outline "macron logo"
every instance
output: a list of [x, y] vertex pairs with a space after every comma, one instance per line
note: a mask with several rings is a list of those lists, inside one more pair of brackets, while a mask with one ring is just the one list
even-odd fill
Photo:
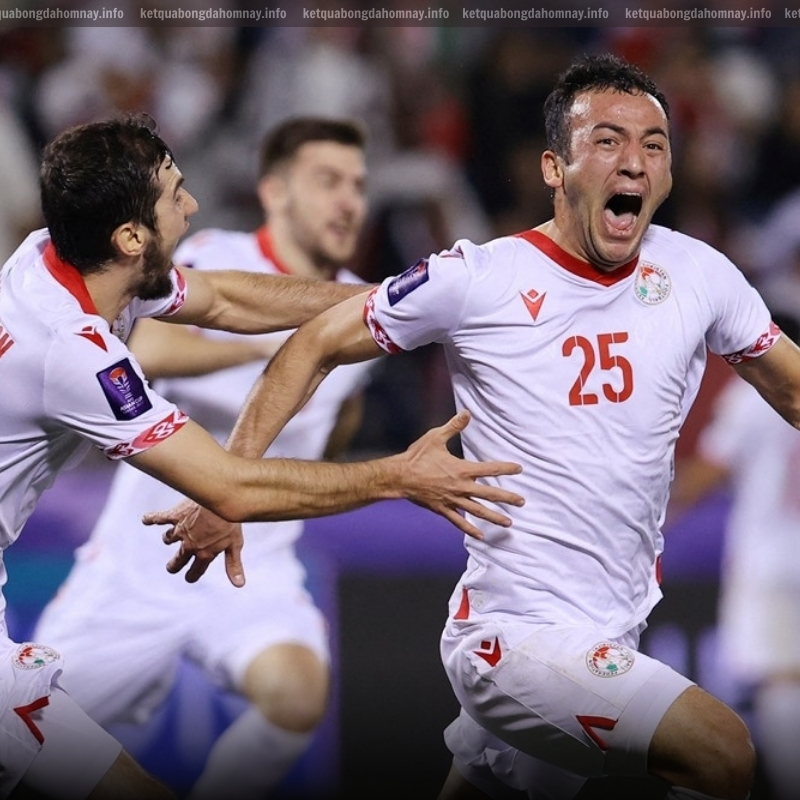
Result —
[[487, 641], [482, 641], [481, 646], [482, 650], [474, 651], [476, 655], [482, 658], [492, 667], [496, 666], [501, 658], [502, 654], [499, 642], [499, 639], [495, 638], [494, 643]]
[[107, 346], [101, 334], [100, 334], [95, 326], [87, 326], [77, 333], [77, 335], [88, 340], [105, 351], [107, 351]]
[[540, 295], [536, 290], [529, 290], [526, 294], [520, 293], [525, 305], [533, 320], [536, 322], [544, 300], [546, 296], [546, 292]]

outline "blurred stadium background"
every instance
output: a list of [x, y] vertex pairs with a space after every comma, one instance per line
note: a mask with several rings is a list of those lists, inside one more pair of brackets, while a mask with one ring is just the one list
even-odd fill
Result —
[[[367, 280], [379, 280], [463, 236], [479, 241], [536, 225], [549, 215], [549, 199], [540, 179], [541, 107], [554, 77], [577, 53], [611, 49], [651, 71], [668, 95], [673, 115], [675, 190], [656, 220], [704, 239], [729, 254], [776, 309], [800, 314], [800, 28], [719, 27], [687, 24], [672, 28], [260, 27], [0, 28], [0, 257], [4, 260], [28, 231], [39, 224], [36, 164], [41, 145], [62, 128], [120, 111], [146, 110], [156, 118], [201, 206], [192, 230], [208, 226], [251, 229], [260, 223], [253, 193], [257, 143], [268, 126], [290, 115], [309, 113], [360, 118], [369, 130], [371, 218], [355, 268]], [[312, 749], [285, 783], [285, 796], [435, 796], [449, 766], [441, 732], [457, 710], [438, 661], [438, 638], [449, 594], [464, 561], [459, 535], [440, 520], [406, 503], [385, 503], [363, 511], [310, 523], [302, 547], [314, 593], [330, 619], [337, 671], [333, 707]], [[686, 672], [748, 716], [746, 687], [734, 686], [715, 657], [714, 630], [720, 559], [728, 497], [720, 493], [668, 528], [664, 570], [665, 599], [653, 615], [646, 649]], [[22, 640], [69, 568], [73, 550], [86, 536], [103, 500], [110, 467], [97, 457], [60, 478], [7, 558], [11, 578], [7, 588], [12, 636]], [[348, 458], [398, 451], [452, 410], [446, 373], [436, 347], [382, 362], [368, 391], [367, 418]], [[118, 731], [133, 753], [180, 790], [189, 786], [216, 731], [239, 707], [189, 666], [165, 710], [146, 729]], [[713, 358], [701, 396], [681, 439], [679, 455], [689, 454], [712, 399], [730, 373]]]

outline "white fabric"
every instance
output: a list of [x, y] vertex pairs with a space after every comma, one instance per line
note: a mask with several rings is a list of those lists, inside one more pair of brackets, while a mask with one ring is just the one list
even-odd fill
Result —
[[731, 380], [717, 399], [714, 416], [698, 440], [698, 453], [730, 472], [734, 499], [728, 519], [724, 548], [719, 615], [720, 654], [725, 671], [747, 682], [760, 681], [777, 672], [800, 669], [800, 565], [797, 554], [800, 549], [800, 433], [792, 429], [761, 397], [755, 389], [742, 380]]
[[[99, 316], [78, 272], [55, 257], [46, 230], [32, 233], [4, 265], [0, 274], [0, 472], [4, 476], [0, 497], [0, 551], [14, 543], [43, 491], [52, 484], [60, 470], [76, 462], [93, 443], [110, 457], [117, 458], [149, 448], [181, 428], [186, 419], [175, 407], [149, 389], [136, 363], [122, 341], [136, 316], [160, 316], [175, 312], [185, 300], [185, 286], [178, 273], [173, 272], [173, 291], [165, 300], [131, 303], [111, 327]], [[15, 708], [35, 700], [47, 701], [55, 678], [54, 663], [60, 672], [60, 656], [49, 648], [37, 645], [44, 662], [24, 667], [34, 672], [19, 673], [19, 646], [9, 640], [4, 622], [5, 600], [0, 596], [0, 775], [0, 794], [8, 791], [28, 767], [36, 751], [29, 748], [38, 737], [15, 734], [20, 724]], [[47, 755], [48, 763], [70, 763], [61, 745], [55, 744]], [[19, 697], [21, 684], [31, 687], [34, 678], [35, 692], [26, 700]], [[86, 718], [87, 736], [102, 732]], [[0, 560], [0, 588], [6, 583], [5, 568]], [[11, 746], [6, 736], [26, 744]], [[52, 780], [68, 779], [55, 773]]]
[[[514, 520], [509, 530], [476, 519], [484, 540], [464, 539], [470, 560], [451, 600], [441, 652], [456, 695], [470, 716], [486, 729], [527, 754], [584, 774], [645, 774], [647, 746], [662, 714], [691, 682], [645, 655], [630, 652], [637, 644], [623, 637], [622, 659], [611, 663], [627, 671], [596, 677], [588, 663], [590, 651], [615, 652], [621, 637], [634, 636], [660, 597], [661, 530], [673, 471], [675, 440], [695, 398], [705, 366], [707, 349], [738, 362], [766, 353], [777, 337], [768, 309], [732, 262], [703, 242], [654, 225], [644, 238], [640, 257], [612, 273], [601, 272], [569, 255], [536, 230], [478, 245], [462, 240], [452, 249], [419, 262], [404, 274], [387, 280], [369, 297], [365, 317], [376, 342], [391, 353], [439, 341], [444, 347], [458, 408], [470, 410], [472, 422], [461, 437], [466, 458], [517, 462], [523, 466], [521, 475], [491, 479], [526, 498], [525, 507], [503, 509]], [[482, 757], [479, 742], [455, 754], [463, 765]], [[516, 767], [497, 777], [513, 786], [526, 779]], [[577, 715], [602, 718], [610, 728], [579, 725]]]
[[[489, 758], [493, 774], [504, 783], [522, 791], [535, 786], [542, 793], [547, 776], [556, 781], [552, 797], [564, 800], [580, 785], [578, 778], [608, 775], [646, 776], [649, 742], [668, 707], [693, 683], [667, 666], [638, 651], [638, 631], [610, 641], [600, 631], [555, 625], [525, 626], [529, 636], [514, 647], [507, 645], [508, 626], [498, 626], [478, 616], [466, 621], [450, 621], [442, 638], [442, 659], [463, 711], [447, 731], [446, 740], [457, 761], [478, 764]], [[481, 753], [482, 735], [488, 737], [484, 743], [494, 754]], [[558, 770], [574, 773], [571, 783]]]
[[[469, 588], [475, 608], [504, 617], [597, 626], [613, 637], [638, 626], [658, 600], [657, 561], [664, 545], [661, 533], [678, 431], [697, 393], [708, 349], [724, 355], [750, 348], [771, 326], [767, 307], [737, 269], [718, 252], [696, 240], [653, 225], [645, 238], [637, 267], [627, 276], [605, 286], [594, 276], [575, 274], [574, 260], [559, 250], [553, 259], [523, 236], [501, 238], [480, 247], [465, 241], [416, 269], [426, 277], [405, 276], [385, 281], [374, 296], [369, 317], [377, 343], [407, 350], [435, 340], [444, 345], [458, 408], [467, 408], [474, 418], [461, 437], [467, 458], [518, 462], [524, 467], [521, 475], [494, 480], [526, 497], [525, 507], [505, 509], [515, 523], [507, 530], [476, 520], [485, 540], [464, 539], [470, 558], [460, 585]], [[454, 613], [462, 596], [458, 586], [450, 608]]]
[[263, 800], [285, 775], [310, 744], [313, 733], [299, 733], [281, 729], [267, 721], [257, 709], [250, 708], [234, 721], [215, 743], [207, 760], [205, 768], [193, 788], [188, 800], [218, 800], [224, 797], [235, 797], [239, 800]]
[[[268, 646], [289, 641], [306, 646], [324, 662], [329, 659], [326, 622], [304, 587], [306, 572], [294, 553], [294, 543], [303, 531], [302, 520], [246, 524], [243, 557], [247, 579], [245, 587], [236, 590], [229, 584], [220, 558], [196, 584], [189, 585], [164, 570], [170, 553], [156, 533], [139, 524], [144, 512], [172, 507], [181, 497], [177, 492], [123, 463], [117, 469], [107, 503], [89, 539], [77, 552], [77, 563], [58, 595], [44, 610], [35, 636], [51, 639], [70, 659], [68, 690], [103, 725], [126, 718], [144, 720], [166, 695], [181, 655], [189, 656], [227, 688], [239, 689], [242, 676], [251, 659]], [[226, 439], [247, 394], [265, 364], [251, 363], [204, 376], [160, 381], [156, 387], [220, 440]], [[364, 386], [370, 366], [354, 365], [331, 373], [314, 397], [282, 432], [266, 455], [320, 459], [343, 401]], [[179, 247], [174, 261], [202, 270], [238, 269], [275, 274], [280, 269], [264, 255], [254, 234], [209, 230], [196, 234]], [[225, 332], [204, 331], [204, 335], [221, 338], [236, 336]], [[97, 660], [92, 655], [101, 644], [105, 659]], [[342, 280], [357, 281], [351, 273], [343, 273]]]
[[121, 744], [89, 718], [63, 690], [55, 687], [46, 706], [30, 716], [44, 738], [44, 743], [25, 774], [22, 783], [25, 787], [53, 800], [84, 800], [111, 768], [123, 750]]

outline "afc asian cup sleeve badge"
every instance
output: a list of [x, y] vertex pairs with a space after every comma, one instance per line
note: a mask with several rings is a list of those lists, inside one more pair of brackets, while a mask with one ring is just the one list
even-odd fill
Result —
[[666, 300], [671, 291], [671, 280], [665, 269], [652, 263], [642, 262], [638, 268], [636, 276], [634, 290], [637, 298], [646, 305], [656, 305]]
[[62, 659], [59, 652], [48, 646], [29, 642], [19, 646], [13, 657], [13, 664], [16, 668], [26, 670], [39, 669]]
[[635, 659], [634, 651], [618, 643], [604, 641], [593, 646], [588, 652], [586, 658], [586, 665], [592, 673], [602, 678], [615, 677], [624, 674], [630, 670], [634, 663]]

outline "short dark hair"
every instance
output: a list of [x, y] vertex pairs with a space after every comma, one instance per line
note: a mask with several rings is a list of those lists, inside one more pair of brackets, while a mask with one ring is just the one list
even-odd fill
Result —
[[569, 116], [576, 96], [583, 92], [608, 90], [629, 94], [648, 94], [656, 99], [669, 120], [669, 107], [667, 99], [652, 79], [636, 66], [612, 54], [603, 54], [591, 56], [584, 56], [572, 63], [558, 78], [544, 105], [545, 127], [547, 147], [568, 161], [571, 136]]
[[173, 155], [156, 132], [156, 122], [146, 114], [135, 114], [74, 127], [63, 132], [44, 148], [40, 173], [40, 185], [43, 216], [58, 255], [86, 274], [100, 270], [117, 255], [111, 240], [114, 230], [128, 221], [144, 225], [152, 231], [156, 231], [155, 206], [160, 194], [156, 175], [164, 159]]
[[260, 160], [259, 177], [262, 177], [293, 158], [302, 145], [311, 142], [328, 141], [364, 149], [366, 141], [366, 135], [362, 127], [356, 122], [349, 120], [318, 117], [298, 117], [286, 120], [267, 133], [262, 144]]

